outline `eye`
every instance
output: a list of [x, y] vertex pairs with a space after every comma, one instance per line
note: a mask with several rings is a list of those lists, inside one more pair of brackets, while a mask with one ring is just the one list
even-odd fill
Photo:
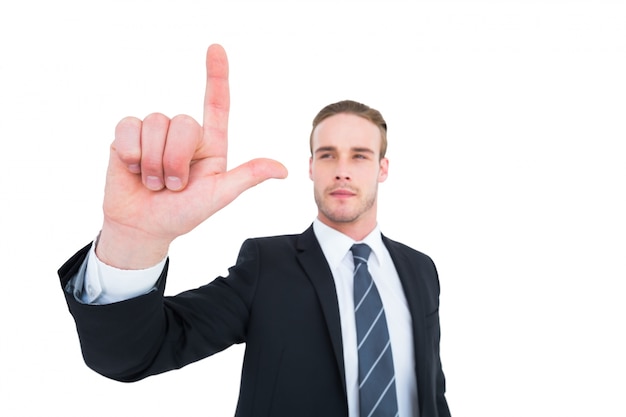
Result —
[[356, 154], [352, 157], [355, 159], [367, 159], [367, 156], [363, 154]]
[[329, 153], [323, 153], [318, 156], [319, 159], [328, 159], [332, 157], [333, 156]]

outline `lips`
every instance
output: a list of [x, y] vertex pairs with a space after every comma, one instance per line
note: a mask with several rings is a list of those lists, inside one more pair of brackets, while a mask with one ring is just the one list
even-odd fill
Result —
[[340, 188], [342, 189], [337, 189], [330, 191], [329, 195], [336, 197], [349, 197], [354, 196], [357, 194], [353, 191], [349, 190], [350, 189]]

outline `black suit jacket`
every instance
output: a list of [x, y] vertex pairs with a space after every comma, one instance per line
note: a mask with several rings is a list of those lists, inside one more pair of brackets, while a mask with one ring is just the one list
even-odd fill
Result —
[[[105, 376], [122, 381], [135, 381], [150, 375], [176, 369], [220, 351], [235, 343], [246, 343], [237, 416], [348, 416], [342, 343], [338, 303], [332, 275], [311, 226], [303, 234], [251, 239], [243, 243], [235, 266], [230, 268], [228, 278], [219, 277], [207, 285], [172, 297], [163, 297], [167, 271], [167, 264], [154, 292], [123, 302], [98, 306], [79, 304], [70, 292], [65, 291], [67, 303], [76, 323], [84, 359], [88, 366]], [[429, 257], [406, 246], [383, 237], [401, 279], [412, 317], [420, 417], [444, 417], [450, 415], [445, 397], [445, 382], [439, 355], [439, 285], [435, 266]], [[65, 289], [68, 282], [77, 273], [89, 250], [89, 244], [58, 270], [62, 285]]]

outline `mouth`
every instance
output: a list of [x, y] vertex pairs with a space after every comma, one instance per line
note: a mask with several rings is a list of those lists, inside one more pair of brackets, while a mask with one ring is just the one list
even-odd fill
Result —
[[332, 191], [329, 193], [332, 197], [341, 198], [345, 198], [352, 197], [356, 195], [356, 193], [348, 189], [346, 189], [340, 188], [342, 189], [337, 189]]

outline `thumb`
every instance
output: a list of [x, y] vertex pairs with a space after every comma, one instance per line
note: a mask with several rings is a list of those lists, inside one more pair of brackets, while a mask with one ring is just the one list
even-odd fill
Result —
[[223, 207], [230, 203], [238, 196], [248, 189], [253, 187], [269, 179], [283, 179], [287, 177], [288, 172], [285, 166], [279, 162], [271, 159], [261, 158], [248, 161], [221, 175], [219, 198], [218, 206]]

